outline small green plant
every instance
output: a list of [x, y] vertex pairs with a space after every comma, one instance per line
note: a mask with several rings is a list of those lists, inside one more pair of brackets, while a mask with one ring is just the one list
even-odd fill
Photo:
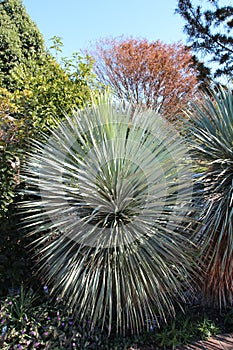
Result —
[[177, 346], [182, 345], [189, 344], [197, 340], [206, 340], [211, 336], [216, 335], [219, 331], [219, 329], [212, 320], [203, 314], [196, 314], [187, 310], [186, 314], [179, 313], [175, 319], [171, 320], [160, 328], [154, 330], [152, 336], [154, 340], [154, 344], [160, 348], [165, 349], [176, 349]]
[[155, 341], [158, 346], [163, 349], [175, 349], [178, 345], [190, 343], [193, 339], [192, 324], [190, 317], [184, 316], [185, 315], [179, 316], [178, 314], [178, 317], [167, 324], [165, 324], [160, 328], [156, 330], [154, 335]]
[[197, 325], [197, 329], [200, 333], [200, 339], [206, 340], [207, 339], [211, 336], [215, 335], [219, 332], [219, 328], [215, 325], [213, 321], [208, 319], [207, 317], [203, 317], [205, 318], [203, 320], [198, 322]]

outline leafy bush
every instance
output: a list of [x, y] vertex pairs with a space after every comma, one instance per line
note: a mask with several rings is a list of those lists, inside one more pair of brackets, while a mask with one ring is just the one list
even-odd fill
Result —
[[60, 66], [50, 54], [43, 54], [39, 60], [32, 59], [25, 64], [18, 65], [11, 73], [12, 81], [15, 85], [14, 91], [10, 92], [4, 88], [0, 88], [0, 206], [0, 279], [2, 286], [0, 290], [0, 295], [6, 293], [8, 289], [19, 285], [25, 278], [25, 283], [31, 275], [31, 259], [28, 250], [25, 246], [31, 241], [24, 237], [25, 232], [19, 225], [20, 215], [15, 216], [17, 200], [22, 200], [19, 190], [24, 186], [20, 181], [20, 172], [27, 152], [30, 148], [30, 138], [41, 139], [43, 131], [49, 133], [49, 128], [53, 128], [56, 124], [54, 120], [56, 114], [59, 119], [64, 118], [64, 111], [68, 112], [77, 105], [81, 106], [91, 99], [91, 90], [89, 84], [91, 80], [91, 59], [77, 56], [66, 62], [65, 69]]
[[54, 127], [54, 118], [63, 119], [65, 113], [69, 114], [74, 109], [78, 107], [80, 108], [90, 101], [93, 93], [98, 89], [94, 82], [94, 76], [92, 73], [92, 60], [90, 56], [83, 57], [79, 54], [74, 54], [71, 59], [66, 59], [62, 67], [51, 54], [47, 53], [40, 57], [40, 61], [31, 59], [27, 64], [21, 64], [14, 68], [11, 72], [12, 79], [16, 88], [12, 94], [12, 98], [17, 108], [17, 119], [23, 120], [27, 121], [27, 131], [28, 136], [39, 139], [41, 131], [48, 132], [48, 129]]
[[11, 94], [5, 89], [0, 89], [0, 181], [1, 185], [0, 194], [0, 219], [7, 215], [8, 206], [13, 202], [14, 194], [14, 189], [19, 181], [19, 170], [20, 162], [19, 158], [20, 152], [20, 144], [19, 140], [20, 136], [20, 129], [22, 125], [20, 121], [18, 121], [11, 116], [17, 109], [13, 103], [11, 99]]
[[25, 153], [30, 147], [29, 142], [30, 138], [40, 139], [43, 132], [49, 133], [49, 129], [55, 126], [54, 118], [63, 119], [65, 113], [69, 113], [75, 108], [83, 106], [91, 100], [92, 96], [97, 90], [97, 85], [94, 84], [94, 76], [92, 73], [92, 60], [90, 56], [83, 57], [77, 53], [70, 60], [66, 59], [64, 62], [63, 68], [49, 53], [45, 53], [38, 58], [31, 58], [25, 63], [18, 64], [15, 68], [10, 71], [11, 79], [14, 84], [13, 93], [4, 88], [0, 88], [0, 172], [1, 188], [0, 219], [7, 210], [8, 205], [13, 202], [14, 194], [14, 188], [17, 184], [19, 180], [17, 176], [19, 172], [20, 166], [24, 159]]
[[0, 234], [0, 283], [1, 281], [0, 295], [6, 294], [10, 289], [19, 286], [23, 279], [27, 280], [31, 276], [30, 265], [30, 259], [27, 251], [24, 246], [27, 241], [24, 236], [24, 231], [19, 229], [18, 225], [19, 221], [19, 217], [15, 216], [15, 201], [21, 197], [15, 193], [20, 182], [19, 175], [21, 162], [23, 161], [23, 155], [22, 150], [26, 136], [23, 130], [24, 120], [18, 120], [12, 116], [17, 112], [17, 108], [12, 99], [12, 94], [5, 89], [0, 89], [0, 152]]

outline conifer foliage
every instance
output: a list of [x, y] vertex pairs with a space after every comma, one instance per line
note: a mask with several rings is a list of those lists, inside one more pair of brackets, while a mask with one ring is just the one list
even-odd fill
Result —
[[226, 2], [226, 5], [220, 5], [218, 0], [200, 1], [200, 4], [196, 6], [196, 2], [189, 0], [179, 0], [178, 5], [177, 12], [185, 19], [186, 23], [184, 29], [188, 36], [192, 49], [205, 55], [209, 55], [209, 59], [217, 63], [218, 66], [215, 71], [215, 76], [219, 76], [223, 74], [230, 75], [232, 78], [233, 62], [233, 6], [230, 6], [230, 1]]

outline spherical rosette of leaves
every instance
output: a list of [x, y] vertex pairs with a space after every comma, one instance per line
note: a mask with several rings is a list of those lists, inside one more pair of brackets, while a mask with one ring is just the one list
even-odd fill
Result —
[[204, 266], [203, 270], [206, 272], [203, 283], [203, 289], [205, 298], [208, 304], [220, 307], [232, 306], [233, 294], [233, 266], [232, 262], [233, 246], [232, 234], [233, 232], [233, 223], [232, 219], [233, 211], [233, 142], [233, 97], [231, 89], [219, 87], [209, 91], [208, 95], [204, 96], [202, 104], [193, 104], [191, 111], [187, 113], [189, 120], [189, 127], [191, 144], [195, 155], [206, 170], [203, 174], [204, 194], [204, 199], [200, 219], [201, 225], [198, 226], [196, 240], [199, 246], [199, 264]]
[[41, 272], [46, 283], [52, 287], [54, 293], [66, 298], [67, 303], [81, 320], [89, 320], [92, 327], [99, 321], [111, 331], [123, 332], [127, 330], [138, 332], [146, 325], [150, 328], [150, 322], [158, 322], [174, 312], [174, 303], [184, 297], [184, 284], [187, 285], [192, 269], [192, 257], [188, 231], [183, 229], [189, 221], [187, 214], [192, 195], [192, 177], [190, 160], [187, 154], [185, 145], [175, 130], [166, 122], [152, 111], [139, 109], [119, 103], [106, 97], [89, 107], [76, 111], [54, 130], [50, 138], [44, 143], [34, 142], [30, 156], [24, 171], [24, 178], [34, 199], [23, 204], [26, 217], [26, 225], [34, 236]]

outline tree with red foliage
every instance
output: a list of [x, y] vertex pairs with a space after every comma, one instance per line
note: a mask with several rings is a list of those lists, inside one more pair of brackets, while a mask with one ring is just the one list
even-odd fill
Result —
[[149, 42], [145, 39], [129, 39], [122, 38], [118, 39], [105, 39], [97, 42], [95, 50], [92, 54], [95, 60], [95, 64], [94, 69], [100, 82], [111, 87], [118, 97], [137, 104], [142, 105], [155, 110], [169, 119], [175, 118], [173, 117], [182, 110], [193, 97], [197, 89], [198, 84], [196, 71], [193, 67], [192, 56], [191, 52], [180, 43], [170, 44], [166, 44], [160, 41]]

